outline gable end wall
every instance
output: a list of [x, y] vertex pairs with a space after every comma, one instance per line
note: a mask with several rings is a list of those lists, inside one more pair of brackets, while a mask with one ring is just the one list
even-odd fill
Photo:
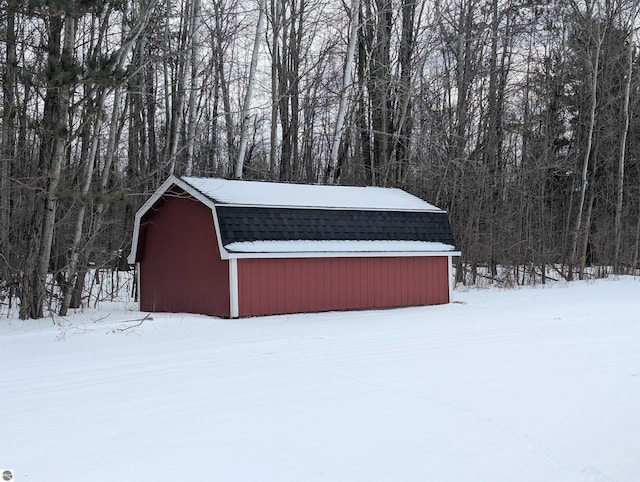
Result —
[[140, 263], [140, 307], [141, 311], [164, 312], [186, 312], [229, 317], [229, 262], [221, 259], [216, 236], [212, 210], [193, 198], [182, 192], [164, 195], [143, 218], [141, 224], [141, 251], [138, 256]]

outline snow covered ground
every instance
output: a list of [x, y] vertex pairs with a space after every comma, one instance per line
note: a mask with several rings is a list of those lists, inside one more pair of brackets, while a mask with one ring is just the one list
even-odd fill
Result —
[[453, 293], [456, 303], [447, 306], [226, 320], [190, 315], [155, 314], [135, 328], [143, 314], [109, 302], [54, 324], [51, 319], [24, 322], [13, 319], [0, 321], [0, 469], [14, 469], [16, 481], [46, 482], [158, 481], [426, 481], [515, 482], [640, 481], [640, 279], [624, 278], [506, 291], [484, 289]]

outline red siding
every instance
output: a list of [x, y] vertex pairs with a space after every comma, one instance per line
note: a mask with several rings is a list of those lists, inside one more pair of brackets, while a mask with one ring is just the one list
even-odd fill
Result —
[[288, 313], [417, 305], [449, 303], [448, 257], [396, 257], [392, 258], [315, 258], [273, 259], [238, 259], [238, 272], [239, 316], [249, 316], [278, 313]]
[[140, 306], [142, 311], [165, 312], [186, 312], [228, 317], [230, 313], [229, 302], [229, 281], [228, 262], [220, 258], [211, 209], [184, 194], [180, 197], [170, 196], [162, 198], [142, 221], [141, 228], [142, 233], [139, 258], [141, 264], [140, 275]]

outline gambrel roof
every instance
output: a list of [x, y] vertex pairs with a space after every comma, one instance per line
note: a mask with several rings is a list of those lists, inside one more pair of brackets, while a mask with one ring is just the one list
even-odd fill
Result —
[[179, 193], [188, 195], [208, 205], [212, 210], [222, 257], [252, 257], [268, 254], [280, 256], [333, 255], [386, 255], [458, 255], [446, 212], [419, 198], [399, 189], [394, 188], [311, 185], [171, 176], [145, 204], [137, 214], [130, 262], [135, 262], [140, 224], [144, 215], [162, 196]]

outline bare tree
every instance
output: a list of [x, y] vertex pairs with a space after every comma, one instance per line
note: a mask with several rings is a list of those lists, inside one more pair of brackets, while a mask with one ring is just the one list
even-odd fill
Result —
[[[17, 4], [15, 0], [9, 0], [7, 4], [4, 36], [6, 44], [5, 49], [5, 62], [2, 81], [2, 94], [3, 98], [2, 111], [2, 125], [0, 159], [0, 253], [8, 253], [11, 218], [9, 179], [12, 172], [12, 165], [15, 154], [16, 134], [15, 126], [16, 110], [16, 101], [14, 93], [17, 79], [16, 28], [15, 21]], [[5, 271], [2, 267], [8, 260], [0, 260], [0, 277], [7, 276]]]
[[[586, 260], [586, 246], [589, 232], [583, 233], [583, 214], [588, 183], [587, 178], [588, 168], [592, 153], [592, 146], [596, 117], [598, 78], [601, 50], [606, 28], [597, 21], [593, 22], [594, 18], [594, 2], [587, 0], [586, 5], [586, 11], [583, 15], [576, 3], [572, 3], [575, 15], [589, 23], [585, 28], [593, 28], [592, 33], [593, 44], [587, 52], [587, 61], [590, 67], [591, 79], [590, 85], [591, 89], [591, 102], [589, 114], [586, 143], [581, 171], [580, 194], [573, 233], [573, 237], [571, 253], [571, 263], [567, 277], [572, 280], [573, 274], [572, 266], [579, 263], [579, 278], [583, 279], [584, 267]], [[577, 260], [578, 246], [582, 235], [584, 249], [580, 259]]]
[[193, 162], [197, 123], [197, 104], [196, 100], [198, 91], [198, 80], [200, 41], [200, 37], [199, 32], [201, 20], [201, 13], [200, 0], [192, 0], [192, 8], [190, 32], [190, 86], [188, 106], [189, 117], [187, 139], [187, 157], [185, 171], [185, 175], [190, 176], [193, 172]]
[[629, 104], [631, 87], [633, 72], [633, 57], [635, 46], [632, 38], [633, 30], [633, 26], [636, 20], [638, 7], [638, 2], [634, 0], [628, 22], [630, 30], [627, 52], [627, 68], [622, 112], [623, 124], [618, 161], [618, 178], [616, 191], [615, 228], [615, 244], [613, 262], [614, 272], [621, 273], [621, 266], [620, 253], [622, 241], [622, 216], [624, 192], [624, 178], [627, 138], [630, 122]]
[[[81, 202], [76, 219], [68, 262], [66, 279], [64, 284], [62, 301], [59, 312], [60, 316], [65, 316], [70, 306], [79, 266], [80, 250], [83, 244], [83, 230], [87, 208], [86, 199], [93, 181], [97, 159], [98, 144], [100, 139], [101, 119], [99, 115], [103, 112], [105, 101], [109, 91], [105, 86], [101, 86], [98, 90], [97, 98], [94, 106], [88, 100], [86, 108], [92, 118], [85, 121], [86, 125], [92, 129], [92, 135], [89, 141], [90, 145], [80, 189]], [[148, 8], [140, 13], [137, 24], [133, 28], [129, 37], [124, 40], [119, 50], [114, 53], [113, 57], [116, 61], [108, 72], [101, 72], [101, 75], [118, 78], [115, 74], [122, 71], [125, 62], [137, 38], [146, 27], [153, 9], [153, 3]], [[114, 149], [111, 143], [115, 136], [115, 126], [113, 124], [109, 139], [109, 148]], [[105, 166], [109, 169], [113, 158], [113, 152], [107, 152], [109, 166]], [[115, 102], [119, 102], [120, 90], [116, 84]], [[104, 206], [99, 206], [105, 202], [100, 200], [98, 209], [102, 212]], [[104, 190], [104, 183], [100, 187]]]
[[235, 179], [241, 179], [243, 176], [243, 170], [248, 141], [249, 140], [250, 116], [251, 103], [254, 91], [256, 79], [256, 70], [265, 21], [266, 0], [259, 0], [259, 6], [258, 17], [252, 55], [248, 83], [246, 89], [242, 112], [242, 124], [240, 136], [240, 146], [234, 172]]
[[54, 235], [54, 229], [58, 205], [57, 192], [64, 158], [69, 138], [69, 103], [76, 74], [74, 70], [74, 49], [76, 30], [76, 19], [73, 12], [60, 12], [50, 7], [50, 33], [48, 41], [48, 57], [49, 65], [67, 74], [53, 77], [49, 83], [46, 101], [44, 122], [45, 130], [42, 136], [46, 136], [41, 153], [40, 168], [46, 178], [44, 185], [44, 205], [41, 218], [34, 214], [31, 224], [29, 247], [29, 259], [34, 260], [29, 262], [23, 276], [20, 312], [20, 319], [42, 318], [46, 283]]
[[351, 27], [345, 63], [344, 68], [344, 72], [339, 106], [337, 116], [335, 130], [332, 143], [329, 163], [330, 169], [334, 174], [333, 180], [335, 181], [335, 176], [338, 159], [339, 148], [344, 129], [344, 121], [346, 113], [348, 96], [348, 90], [351, 86], [352, 82], [352, 75], [355, 52], [359, 26], [359, 20], [360, 0], [353, 0], [351, 7]]

